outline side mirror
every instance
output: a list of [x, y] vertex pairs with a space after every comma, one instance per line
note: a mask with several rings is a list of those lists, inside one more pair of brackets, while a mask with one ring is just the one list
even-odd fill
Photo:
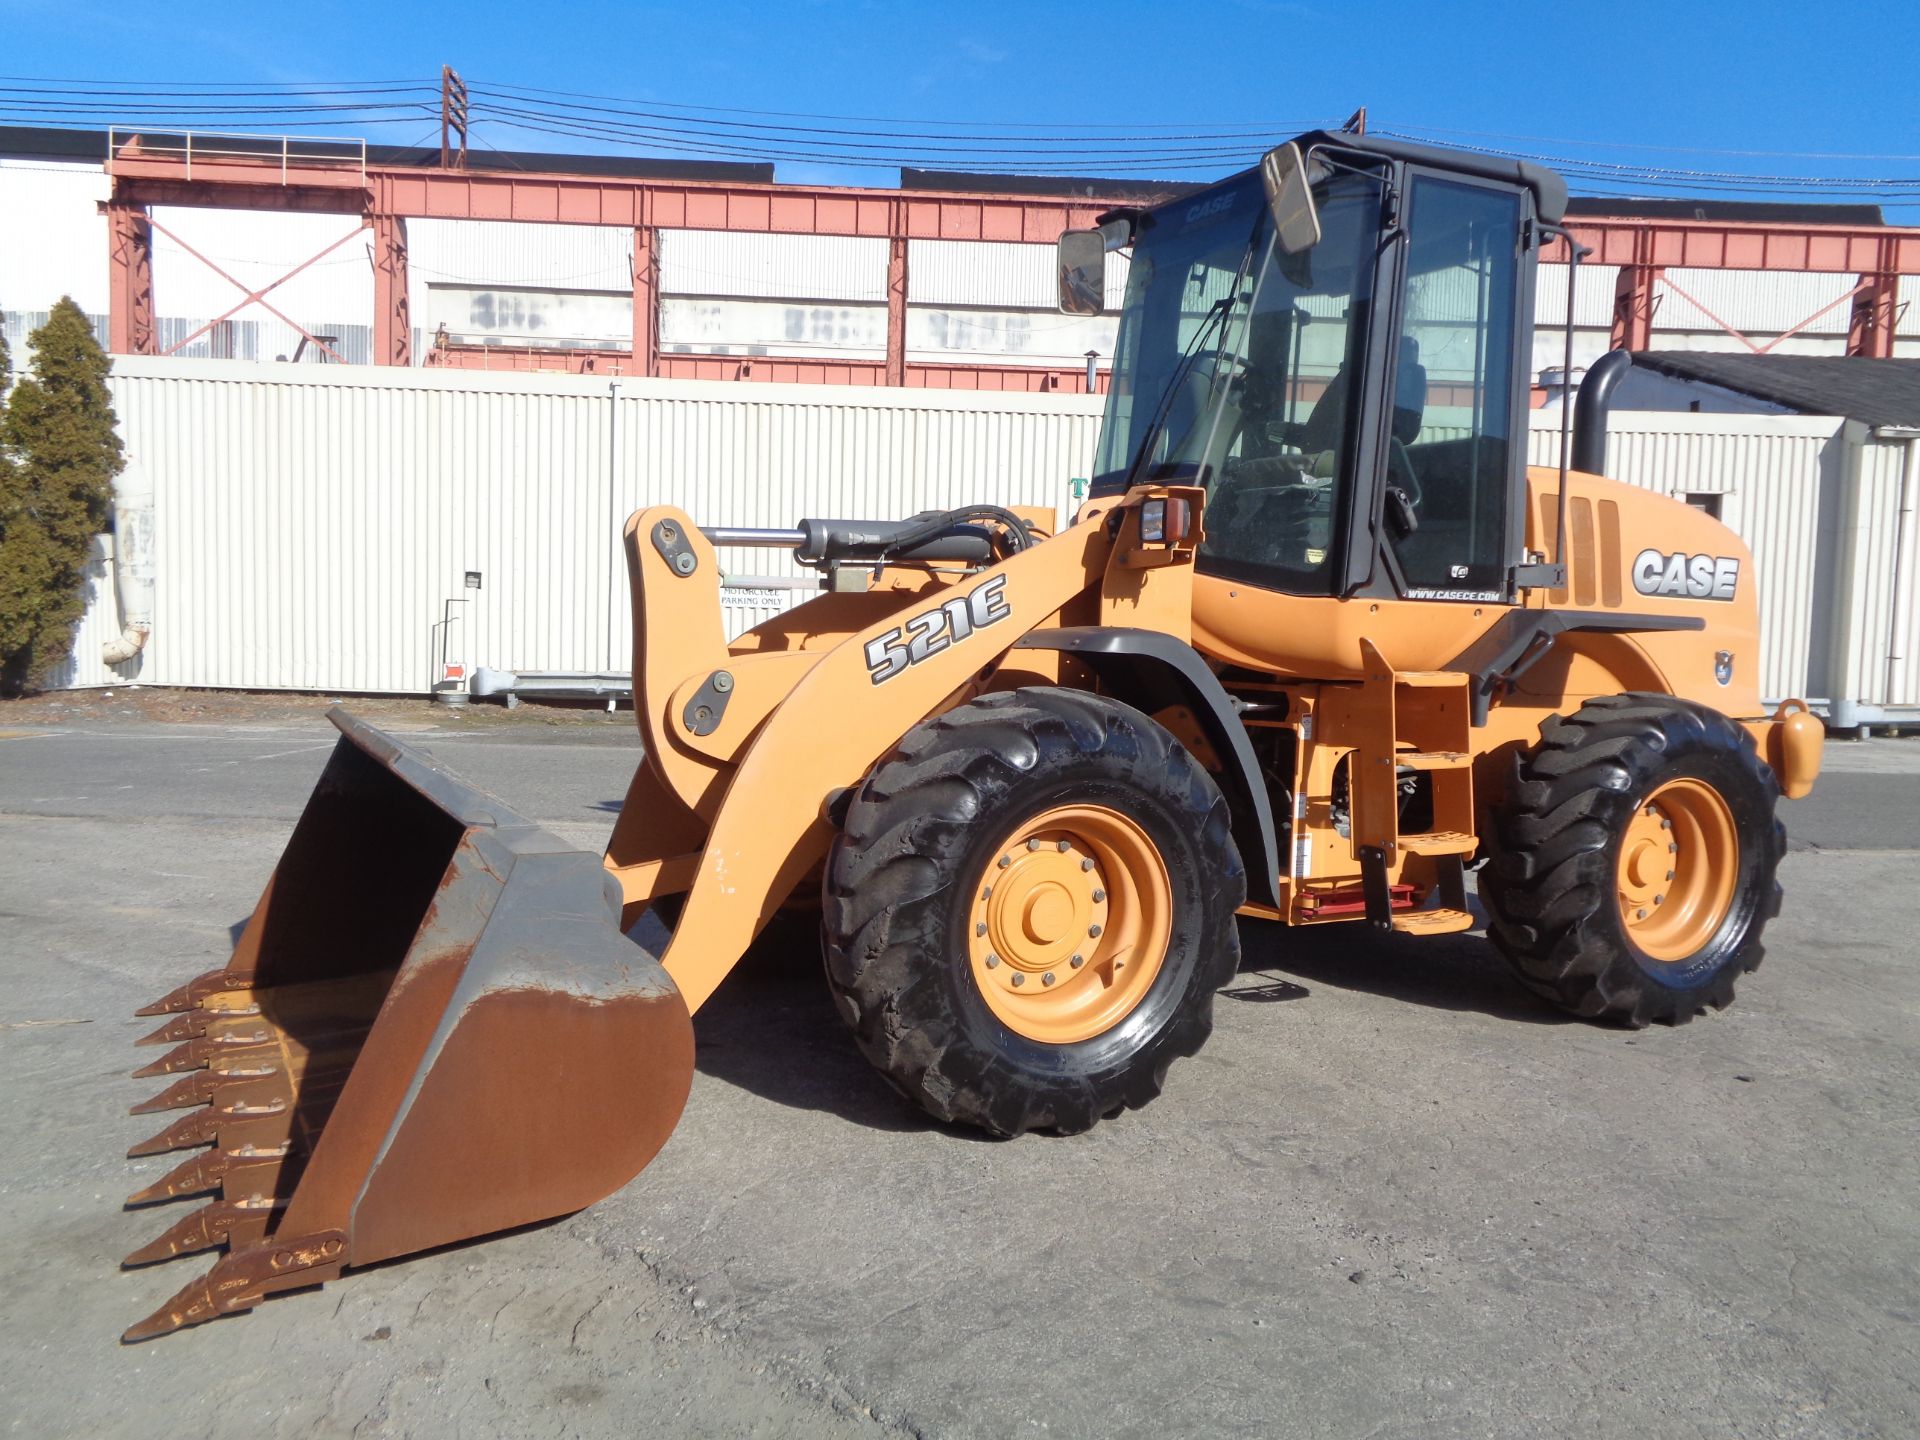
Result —
[[1297, 143], [1289, 142], [1266, 153], [1262, 158], [1260, 169], [1279, 248], [1287, 254], [1297, 254], [1314, 247], [1322, 236], [1314, 200], [1306, 174], [1304, 161]]
[[1068, 230], [1060, 236], [1057, 249], [1058, 265], [1059, 308], [1065, 315], [1098, 316], [1104, 310], [1106, 237], [1099, 229]]

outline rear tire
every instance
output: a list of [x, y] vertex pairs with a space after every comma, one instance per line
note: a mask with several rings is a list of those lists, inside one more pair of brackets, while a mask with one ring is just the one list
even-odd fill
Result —
[[899, 1091], [935, 1117], [1010, 1137], [1037, 1128], [1074, 1133], [1158, 1095], [1172, 1060], [1195, 1053], [1211, 1031], [1213, 995], [1239, 968], [1237, 912], [1246, 881], [1224, 798], [1208, 773], [1159, 724], [1117, 701], [1069, 689], [1032, 688], [986, 696], [916, 726], [860, 786], [826, 866], [823, 937], [829, 984], [864, 1053]]
[[1641, 1027], [1654, 1020], [1676, 1025], [1731, 1002], [1738, 976], [1760, 966], [1764, 923], [1778, 912], [1781, 894], [1775, 873], [1785, 850], [1785, 831], [1774, 815], [1780, 787], [1745, 728], [1709, 708], [1659, 694], [1627, 694], [1593, 698], [1572, 716], [1549, 719], [1537, 746], [1518, 758], [1508, 795], [1497, 812], [1480, 891], [1490, 913], [1489, 935], [1532, 990], [1574, 1014]]

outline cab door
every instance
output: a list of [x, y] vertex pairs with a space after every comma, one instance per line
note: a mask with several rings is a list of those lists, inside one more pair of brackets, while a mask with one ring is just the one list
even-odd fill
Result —
[[1408, 599], [1484, 602], [1508, 600], [1523, 533], [1521, 491], [1526, 461], [1530, 324], [1534, 273], [1530, 198], [1525, 190], [1409, 167], [1405, 211], [1406, 233], [1395, 327], [1386, 350], [1387, 437], [1382, 451], [1380, 516], [1395, 590]]

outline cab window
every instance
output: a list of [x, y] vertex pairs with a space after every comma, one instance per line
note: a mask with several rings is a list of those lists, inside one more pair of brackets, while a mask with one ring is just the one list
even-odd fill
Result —
[[[1409, 591], [1448, 598], [1486, 599], [1504, 596], [1509, 562], [1508, 503], [1513, 447], [1525, 438], [1513, 434], [1517, 342], [1515, 310], [1519, 281], [1522, 209], [1518, 193], [1419, 174], [1410, 185], [1406, 290], [1400, 327], [1389, 359], [1393, 405], [1384, 484], [1401, 495], [1389, 496], [1388, 527]], [[1410, 511], [1416, 526], [1407, 534], [1392, 522], [1396, 507]]]

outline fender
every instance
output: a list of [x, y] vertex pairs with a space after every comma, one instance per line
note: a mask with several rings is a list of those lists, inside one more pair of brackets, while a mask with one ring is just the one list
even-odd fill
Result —
[[1235, 839], [1248, 874], [1248, 899], [1282, 909], [1277, 883], [1280, 869], [1274, 818], [1260, 766], [1229, 695], [1197, 649], [1173, 636], [1158, 631], [1112, 627], [1068, 627], [1031, 632], [1014, 647], [1066, 651], [1091, 668], [1116, 697], [1150, 712], [1168, 704], [1183, 704], [1193, 712], [1224, 768], [1216, 777], [1228, 801]]

